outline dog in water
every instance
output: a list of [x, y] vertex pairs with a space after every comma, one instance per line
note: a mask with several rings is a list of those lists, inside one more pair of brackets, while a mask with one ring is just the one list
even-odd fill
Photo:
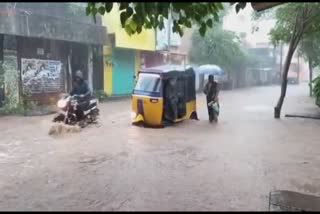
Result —
[[70, 126], [72, 125], [67, 125], [63, 123], [54, 123], [51, 127], [48, 133], [50, 135], [60, 135], [66, 133], [77, 133], [81, 131], [81, 127], [77, 126], [79, 125]]

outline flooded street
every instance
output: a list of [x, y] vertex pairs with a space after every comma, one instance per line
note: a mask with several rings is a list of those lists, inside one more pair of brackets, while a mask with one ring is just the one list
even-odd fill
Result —
[[280, 92], [280, 86], [254, 88], [229, 91], [223, 91], [220, 98], [222, 111], [217, 125], [209, 124], [204, 96], [198, 95], [198, 112], [200, 121], [188, 121], [163, 129], [150, 129], [131, 126], [130, 121], [131, 104], [129, 100], [111, 101], [100, 105], [101, 113], [100, 124], [85, 128], [82, 132], [56, 137], [48, 136], [48, 132], [52, 115], [37, 117], [0, 117], [0, 210], [134, 210], [193, 211], [202, 210], [228, 210], [232, 211], [245, 210], [268, 210], [269, 192], [277, 189], [297, 191], [307, 193], [318, 194], [320, 190], [320, 143], [320, 120], [284, 118], [285, 113], [319, 113], [313, 99], [309, 98], [307, 85], [289, 86], [282, 113], [282, 120], [273, 119], [273, 109]]

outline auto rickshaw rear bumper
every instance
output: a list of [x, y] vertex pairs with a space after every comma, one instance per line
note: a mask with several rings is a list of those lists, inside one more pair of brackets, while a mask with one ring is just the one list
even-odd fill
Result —
[[144, 116], [141, 114], [139, 114], [133, 118], [132, 121], [132, 125], [133, 125], [149, 128], [164, 128], [165, 126], [165, 125], [161, 123], [162, 124], [153, 125], [146, 122]]
[[144, 119], [143, 115], [139, 114], [135, 116], [132, 120], [132, 124], [135, 125], [143, 124], [145, 120]]

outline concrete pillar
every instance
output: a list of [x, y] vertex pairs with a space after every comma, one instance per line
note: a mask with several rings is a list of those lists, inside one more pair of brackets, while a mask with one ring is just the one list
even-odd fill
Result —
[[88, 83], [89, 89], [90, 89], [92, 93], [93, 91], [93, 48], [90, 44], [88, 47]]
[[72, 87], [73, 87], [72, 74], [72, 66], [71, 62], [72, 54], [72, 48], [70, 48], [68, 56], [68, 67], [65, 77], [66, 77], [65, 80], [65, 87], [68, 92], [71, 91]]
[[[19, 93], [20, 76], [20, 72], [18, 69], [18, 59], [17, 46], [13, 47], [10, 48], [13, 48], [9, 51], [4, 51], [3, 62], [2, 67], [3, 65], [4, 73], [4, 85], [5, 89], [4, 89], [8, 107], [13, 108], [17, 106], [20, 100]], [[6, 39], [9, 40], [9, 36], [12, 40], [16, 40], [16, 37], [14, 36], [5, 35], [4, 38], [8, 38]]]

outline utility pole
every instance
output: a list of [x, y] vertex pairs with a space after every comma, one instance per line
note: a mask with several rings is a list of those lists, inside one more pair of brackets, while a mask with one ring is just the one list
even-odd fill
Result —
[[281, 73], [280, 77], [282, 75], [282, 71], [283, 57], [283, 43], [281, 43], [280, 48], [280, 75]]
[[171, 5], [169, 9], [168, 20], [168, 44], [167, 42], [168, 46], [168, 61], [170, 65], [171, 63], [171, 57], [170, 53], [171, 41], [171, 24], [172, 20], [171, 13]]
[[282, 71], [283, 57], [283, 43], [281, 43], [280, 46], [280, 73], [279, 78], [281, 78], [277, 81], [280, 81], [282, 76]]
[[309, 74], [309, 96], [312, 97], [313, 93], [312, 85], [313, 77], [313, 71], [311, 57], [308, 57]]
[[298, 65], [297, 76], [297, 82], [300, 83], [300, 56], [298, 52], [297, 59], [298, 64], [297, 62]]

